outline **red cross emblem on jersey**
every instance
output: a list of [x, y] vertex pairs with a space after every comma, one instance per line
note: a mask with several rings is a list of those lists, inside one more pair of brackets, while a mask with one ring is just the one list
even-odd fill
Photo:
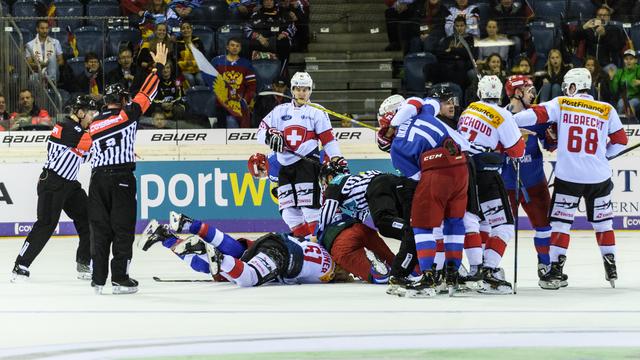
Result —
[[291, 126], [287, 126], [284, 130], [284, 135], [287, 146], [289, 149], [296, 151], [303, 142], [305, 141], [306, 137], [307, 130], [305, 127], [298, 125], [293, 125]]

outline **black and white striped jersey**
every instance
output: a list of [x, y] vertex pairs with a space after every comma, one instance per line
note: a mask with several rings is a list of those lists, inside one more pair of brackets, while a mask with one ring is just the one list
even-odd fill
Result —
[[47, 160], [42, 168], [51, 170], [65, 179], [72, 181], [77, 180], [79, 169], [88, 153], [91, 146], [91, 139], [88, 133], [81, 128], [80, 124], [67, 117], [61, 122], [55, 125], [52, 131], [47, 144]]
[[319, 224], [319, 231], [323, 231], [325, 226], [332, 223], [339, 209], [342, 214], [365, 221], [369, 214], [369, 206], [365, 197], [368, 186], [374, 177], [383, 173], [377, 171], [367, 171], [357, 175], [339, 175], [334, 178], [325, 190], [324, 195], [325, 199], [321, 208]]
[[159, 78], [155, 73], [151, 73], [146, 79], [140, 90], [136, 95], [131, 103], [121, 109], [107, 109], [99, 113], [90, 125], [89, 129], [93, 142], [91, 149], [91, 169], [115, 167], [135, 167], [135, 153], [134, 148], [138, 121], [140, 117], [149, 107], [157, 92]]

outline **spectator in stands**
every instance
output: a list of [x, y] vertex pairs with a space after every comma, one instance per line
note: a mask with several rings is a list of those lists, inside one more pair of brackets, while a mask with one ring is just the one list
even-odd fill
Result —
[[299, 0], [279, 0], [278, 7], [288, 18], [295, 26], [296, 30], [292, 45], [292, 50], [295, 51], [306, 52], [309, 41], [309, 12], [302, 4]]
[[160, 23], [155, 26], [154, 31], [154, 35], [143, 42], [140, 48], [136, 62], [139, 67], [146, 68], [154, 62], [151, 56], [150, 49], [156, 49], [158, 43], [163, 43], [167, 47], [168, 53], [168, 58], [175, 60], [176, 56], [174, 51], [175, 49], [173, 40], [168, 33], [168, 28], [166, 23]]
[[483, 64], [486, 58], [491, 54], [497, 53], [500, 57], [500, 58], [505, 60], [509, 59], [509, 42], [506, 36], [499, 34], [498, 21], [491, 19], [487, 21], [486, 28], [487, 36], [476, 43], [478, 47], [478, 63]]
[[403, 43], [411, 38], [407, 35], [409, 32], [410, 22], [419, 21], [417, 20], [419, 6], [416, 0], [385, 0], [385, 2], [388, 7], [385, 12], [385, 19], [389, 44], [385, 49], [385, 51], [397, 51], [403, 49]]
[[637, 56], [634, 50], [629, 49], [625, 51], [623, 56], [624, 66], [622, 69], [618, 69], [615, 74], [611, 83], [611, 89], [614, 95], [619, 97], [617, 108], [618, 112], [622, 114], [625, 113], [624, 107], [623, 95], [626, 89], [626, 96], [633, 115], [635, 116], [640, 110], [640, 65], [637, 64]]
[[168, 60], [162, 71], [160, 83], [158, 87], [157, 94], [150, 107], [147, 114], [162, 113], [166, 119], [179, 120], [184, 120], [184, 116], [186, 108], [183, 98], [183, 95], [181, 83], [177, 80], [173, 73], [173, 64]]
[[168, 8], [167, 3], [163, 0], [151, 0], [148, 4], [141, 21], [139, 26], [143, 40], [147, 39], [153, 35], [153, 30], [157, 24], [164, 23], [166, 22], [166, 15]]
[[122, 15], [124, 16], [135, 15], [141, 19], [144, 15], [145, 9], [146, 9], [150, 1], [151, 0], [119, 0]]
[[114, 83], [120, 83], [127, 89], [131, 90], [131, 89], [136, 71], [135, 67], [133, 64], [133, 58], [131, 50], [128, 48], [124, 47], [120, 49], [118, 56], [118, 66], [106, 75], [106, 84], [110, 85]]
[[158, 111], [153, 113], [152, 118], [152, 122], [153, 128], [158, 129], [170, 129], [174, 128], [170, 126], [165, 115], [162, 111]]
[[198, 37], [192, 36], [192, 25], [187, 22], [183, 22], [180, 27], [181, 31], [181, 36], [178, 40], [176, 45], [177, 49], [177, 63], [182, 75], [185, 79], [189, 86], [201, 85], [205, 84], [197, 64], [189, 46], [193, 44], [200, 52], [204, 53], [204, 47], [201, 41]]
[[468, 53], [460, 39], [462, 38], [468, 45], [474, 57], [478, 57], [474, 45], [474, 39], [466, 30], [466, 19], [463, 15], [455, 19], [454, 26], [455, 34], [444, 38], [440, 43], [437, 52], [438, 63], [426, 66], [424, 72], [426, 81], [436, 83], [451, 81], [459, 85], [462, 89], [466, 89], [470, 85], [470, 80], [475, 76], [472, 63]]
[[561, 84], [562, 84], [565, 73], [572, 68], [572, 66], [564, 63], [560, 50], [556, 49], [550, 49], [548, 56], [548, 60], [545, 66], [546, 73], [543, 75], [542, 80], [543, 84], [540, 90], [540, 101], [545, 102], [562, 94]]
[[546, 74], [545, 72], [538, 73], [534, 72], [534, 68], [532, 63], [530, 59], [526, 56], [520, 56], [516, 61], [515, 66], [511, 70], [511, 75], [525, 75], [530, 77], [534, 83], [535, 88], [539, 90], [542, 86], [542, 77], [539, 75]]
[[444, 26], [446, 17], [450, 14], [448, 10], [442, 3], [441, 0], [428, 0], [424, 2], [424, 6], [419, 7], [418, 16], [420, 23], [418, 34], [411, 34], [409, 53], [422, 52], [429, 52], [434, 53], [440, 40], [445, 37]]
[[261, 8], [252, 15], [250, 20], [244, 25], [244, 33], [246, 38], [249, 39], [249, 49], [252, 53], [252, 59], [267, 57], [273, 57], [267, 53], [274, 53], [279, 60], [285, 65], [288, 61], [292, 42], [291, 42], [296, 33], [296, 29], [292, 22], [280, 13], [274, 3], [274, 0], [263, 0]]
[[521, 38], [524, 32], [527, 19], [527, 14], [525, 6], [520, 2], [514, 2], [514, 0], [500, 0], [498, 4], [491, 8], [490, 17], [497, 20], [500, 28], [503, 33], [511, 37], [511, 36]]
[[226, 49], [226, 54], [215, 57], [211, 62], [219, 74], [215, 79], [206, 75], [205, 80], [212, 89], [216, 96], [218, 127], [223, 128], [236, 128], [241, 127], [246, 128], [250, 126], [251, 113], [249, 104], [251, 104], [255, 96], [256, 88], [256, 76], [251, 61], [245, 58], [240, 57], [241, 48], [241, 39], [233, 37], [227, 40]]
[[232, 20], [237, 21], [243, 22], [248, 20], [258, 7], [258, 0], [228, 0], [228, 7]]
[[582, 27], [577, 30], [576, 37], [577, 40], [585, 40], [587, 54], [596, 57], [603, 68], [620, 64], [620, 54], [625, 44], [626, 37], [622, 29], [615, 25], [610, 24], [610, 8], [603, 6], [596, 10], [596, 18], [591, 19], [584, 23]]
[[0, 131], [4, 131], [9, 130], [10, 126], [10, 116], [6, 109], [6, 100], [4, 95], [0, 94]]
[[[638, 4], [637, 0], [590, 0], [597, 8], [605, 7], [609, 9], [613, 19], [617, 21], [622, 21], [629, 22], [638, 21], [638, 18], [635, 19], [631, 16], [634, 9], [634, 3], [636, 3], [636, 8]], [[589, 17], [594, 14], [585, 14], [585, 17]]]
[[595, 100], [607, 102], [611, 103], [613, 99], [612, 98], [610, 87], [610, 80], [608, 74], [603, 70], [595, 57], [588, 55], [585, 59], [584, 67], [590, 71], [592, 78], [592, 87], [590, 93], [594, 98]]
[[39, 73], [43, 71], [49, 79], [55, 83], [59, 80], [59, 75], [58, 67], [64, 64], [63, 52], [59, 41], [48, 36], [49, 30], [49, 25], [47, 20], [38, 20], [36, 23], [37, 36], [26, 44], [26, 58], [28, 63], [34, 72]]
[[476, 5], [469, 5], [469, 0], [455, 0], [456, 6], [450, 7], [449, 10], [449, 15], [446, 19], [445, 28], [445, 32], [448, 37], [454, 34], [454, 22], [460, 17], [464, 18], [466, 22], [466, 32], [475, 37], [480, 37], [480, 31], [479, 27], [480, 19], [480, 14]]
[[487, 57], [485, 61], [483, 61], [481, 66], [482, 76], [493, 75], [498, 76], [503, 83], [505, 82], [508, 75], [504, 68], [504, 62], [500, 54], [496, 53], [492, 53]]
[[23, 129], [26, 127], [37, 125], [50, 127], [52, 125], [50, 116], [47, 110], [41, 108], [34, 103], [34, 99], [32, 93], [29, 89], [22, 89], [19, 93], [19, 106], [18, 111], [11, 114], [10, 116], [11, 130], [18, 130]]
[[94, 100], [100, 100], [104, 89], [103, 78], [103, 72], [101, 64], [97, 54], [90, 52], [85, 55], [85, 71], [75, 78], [72, 84], [72, 92], [77, 92], [91, 95]]
[[[276, 106], [288, 101], [290, 101], [284, 97], [276, 95], [258, 95], [256, 98], [256, 102], [253, 110], [252, 119], [252, 127], [255, 128], [259, 126], [263, 118]], [[284, 94], [288, 94], [289, 88], [287, 78], [281, 76], [272, 83], [271, 86], [272, 91]]]
[[194, 8], [199, 7], [199, 2], [188, 0], [172, 0], [169, 5], [166, 15], [166, 22], [168, 26], [169, 32], [179, 37], [180, 34], [174, 34], [174, 29], [179, 28], [182, 23], [186, 21], [190, 21], [189, 18]]

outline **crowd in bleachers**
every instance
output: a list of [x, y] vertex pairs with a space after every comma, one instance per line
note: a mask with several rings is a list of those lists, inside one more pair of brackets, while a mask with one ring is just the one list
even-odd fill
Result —
[[[45, 76], [53, 83], [65, 102], [79, 94], [90, 94], [99, 101], [106, 86], [117, 82], [122, 84], [134, 95], [152, 67], [150, 52], [160, 41], [170, 49], [170, 61], [162, 75], [162, 83], [154, 104], [145, 115], [143, 126], [162, 128], [189, 127], [242, 127], [257, 126], [251, 112], [257, 100], [268, 103], [273, 100], [256, 99], [256, 93], [271, 88], [272, 84], [286, 81], [288, 73], [288, 59], [291, 51], [305, 51], [308, 43], [309, 3], [303, 0], [112, 0], [18, 0], [12, 3], [2, 1], [3, 12], [14, 16], [23, 40], [27, 62], [33, 71], [33, 82]], [[219, 74], [216, 80], [200, 70], [193, 48], [197, 49]], [[0, 130], [24, 128], [10, 116], [0, 118]], [[33, 119], [32, 125], [50, 122]], [[40, 16], [41, 20], [18, 18]]]
[[388, 7], [385, 13], [389, 43], [387, 50], [401, 50], [405, 53], [404, 86], [407, 93], [422, 95], [431, 84], [449, 82], [467, 104], [477, 100], [475, 93], [478, 76], [473, 63], [475, 61], [479, 75], [494, 74], [504, 81], [508, 75], [521, 74], [531, 76], [539, 92], [537, 102], [543, 102], [561, 94], [561, 84], [564, 74], [572, 67], [586, 66], [594, 79], [592, 93], [596, 99], [609, 102], [617, 106], [619, 112], [627, 117], [627, 121], [637, 121], [634, 116], [640, 109], [640, 74], [636, 49], [640, 49], [640, 1], [630, 0], [499, 0], [484, 1], [462, 0], [384, 0]]

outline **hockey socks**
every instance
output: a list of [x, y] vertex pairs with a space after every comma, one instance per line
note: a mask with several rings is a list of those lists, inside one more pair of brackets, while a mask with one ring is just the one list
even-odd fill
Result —
[[566, 233], [552, 232], [551, 236], [550, 247], [549, 253], [551, 262], [558, 262], [559, 256], [561, 255], [565, 255], [570, 241], [570, 235]]
[[436, 270], [442, 270], [444, 266], [445, 260], [445, 247], [444, 240], [442, 239], [436, 239], [436, 253], [434, 261], [436, 265]]
[[538, 263], [546, 265], [550, 265], [550, 259], [549, 252], [551, 237], [551, 226], [541, 227], [535, 228], [534, 243], [537, 254], [538, 259]]
[[615, 240], [615, 236], [613, 230], [609, 230], [604, 232], [597, 232], [596, 235], [597, 242], [602, 256], [609, 254], [615, 255], [616, 253]]
[[498, 267], [500, 263], [506, 249], [506, 242], [501, 238], [497, 236], [489, 237], [485, 246], [484, 255], [484, 266], [493, 269]]
[[225, 255], [229, 255], [235, 258], [240, 258], [246, 249], [246, 247], [235, 239], [212, 226], [210, 226], [197, 220], [194, 220], [189, 229], [190, 233], [198, 235], [206, 242], [212, 245]]
[[444, 242], [445, 258], [447, 263], [453, 262], [457, 270], [460, 266], [462, 261], [462, 254], [464, 246], [465, 234], [465, 227], [462, 218], [447, 218], [444, 222], [443, 234], [444, 236]]
[[483, 255], [482, 240], [480, 234], [476, 232], [471, 233], [466, 233], [464, 237], [464, 249], [470, 266], [477, 266], [482, 264], [483, 260]]
[[420, 267], [421, 271], [432, 270], [433, 265], [436, 251], [436, 246], [432, 228], [413, 228], [414, 233], [414, 237], [416, 245], [416, 251], [418, 259], [418, 263]]

